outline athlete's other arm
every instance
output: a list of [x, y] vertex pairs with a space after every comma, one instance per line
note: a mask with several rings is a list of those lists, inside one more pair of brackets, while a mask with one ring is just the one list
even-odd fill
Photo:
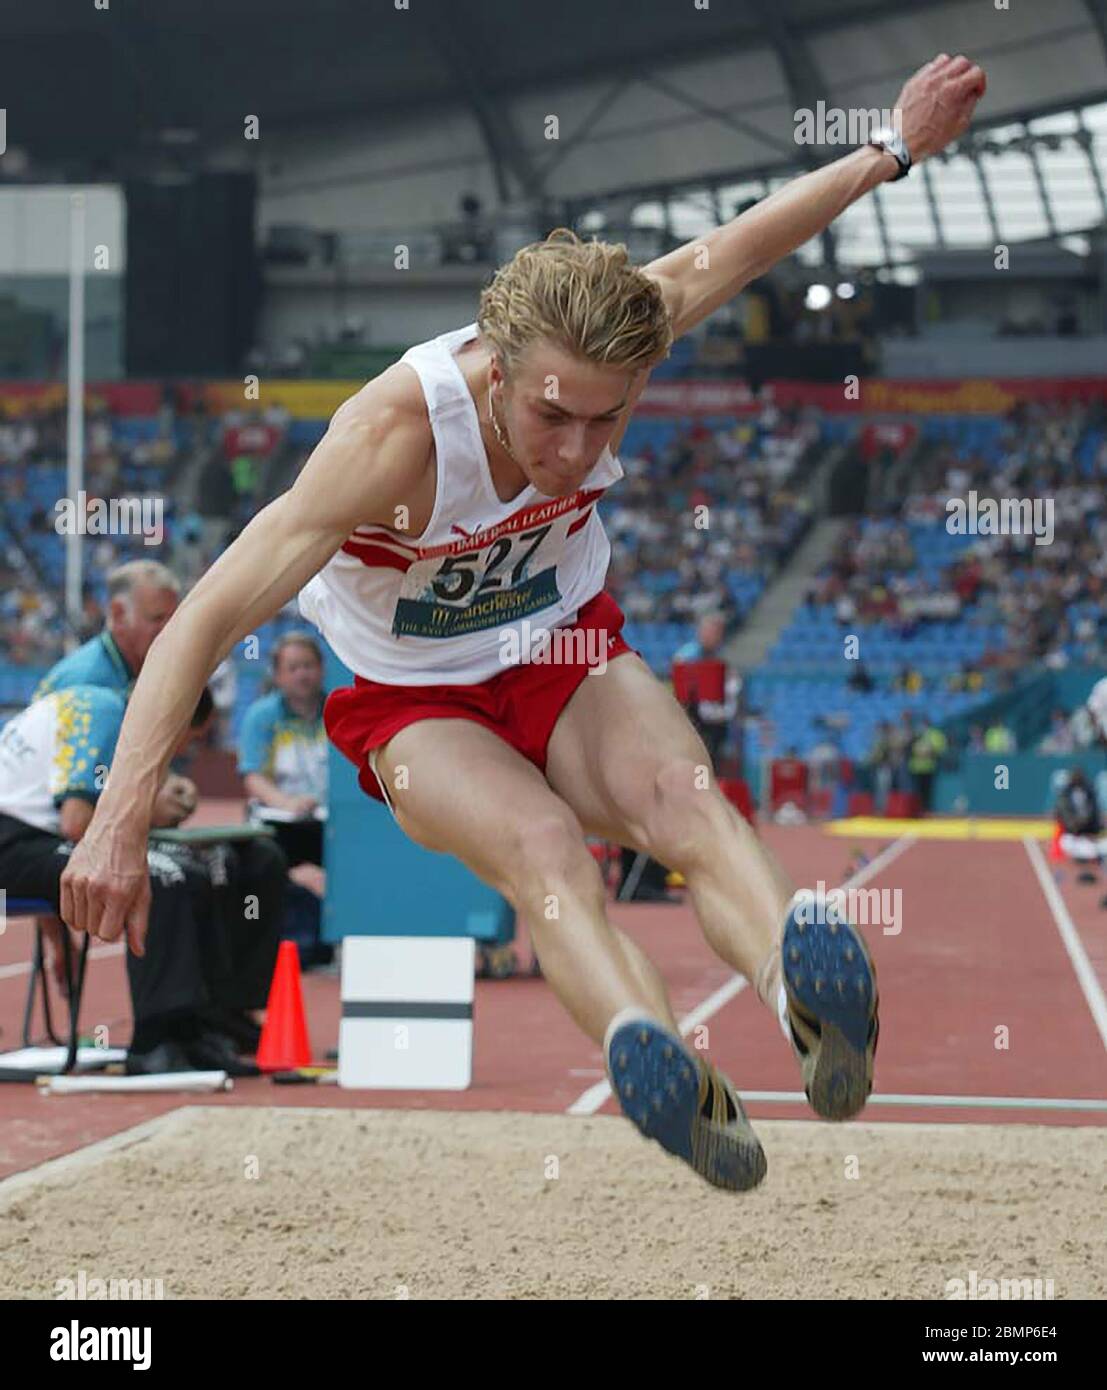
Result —
[[[642, 268], [661, 282], [672, 315], [675, 336], [680, 337], [737, 295], [743, 287], [830, 225], [844, 210], [881, 183], [894, 177], [898, 167], [893, 155], [869, 144], [824, 167], [796, 178], [736, 218], [702, 238], [684, 245]], [[964, 132], [987, 85], [984, 71], [965, 57], [942, 54], [916, 72], [903, 87], [895, 105], [901, 120], [900, 132], [915, 164], [938, 152]]]
[[237, 642], [277, 613], [332, 556], [358, 524], [393, 518], [394, 508], [410, 498], [430, 457], [431, 432], [420, 395], [414, 407], [407, 372], [387, 372], [343, 404], [292, 488], [259, 512], [192, 590], [151, 646], [131, 696], [107, 782], [88, 827], [61, 879], [61, 916], [70, 926], [109, 941], [126, 931], [133, 951], [141, 955], [150, 898], [145, 844], [153, 807], [175, 745], [190, 720], [206, 679]]

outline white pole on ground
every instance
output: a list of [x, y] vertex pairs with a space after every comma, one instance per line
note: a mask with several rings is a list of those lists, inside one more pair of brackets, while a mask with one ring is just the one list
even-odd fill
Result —
[[[73, 192], [70, 198], [70, 254], [68, 334], [67, 496], [79, 523], [83, 522], [78, 504], [84, 481], [85, 287], [85, 198], [82, 192]], [[80, 525], [70, 527], [66, 537], [65, 602], [69, 625], [65, 640], [66, 650], [76, 647], [81, 614], [83, 542]]]

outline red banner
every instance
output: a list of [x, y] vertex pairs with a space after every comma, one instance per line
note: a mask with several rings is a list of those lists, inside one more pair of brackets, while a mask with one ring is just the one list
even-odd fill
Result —
[[765, 383], [758, 397], [745, 382], [664, 381], [650, 384], [636, 408], [636, 414], [693, 416], [757, 414], [768, 404], [784, 407], [815, 407], [827, 413], [868, 414], [1005, 414], [1019, 402], [1056, 402], [1099, 399], [1107, 401], [1107, 377], [1080, 378], [1032, 378], [944, 380], [913, 380], [861, 379], [850, 388], [845, 384], [777, 380]]
[[859, 436], [859, 452], [863, 461], [868, 462], [883, 451], [890, 450], [894, 456], [899, 456], [918, 434], [918, 426], [908, 421], [882, 421], [870, 422], [863, 426]]
[[[90, 413], [106, 408], [114, 416], [156, 416], [162, 404], [163, 390], [161, 383], [127, 382], [89, 383], [85, 390], [85, 409]], [[68, 396], [67, 387], [62, 383], [0, 382], [0, 415], [10, 418], [48, 409], [65, 408]]]
[[[831, 414], [1004, 414], [1019, 402], [1107, 401], [1107, 376], [1072, 378], [1028, 378], [945, 380], [913, 380], [861, 379], [850, 388], [844, 383], [817, 383], [782, 380], [767, 381], [758, 394], [743, 380], [664, 380], [651, 383], [636, 407], [636, 415], [681, 417], [746, 416], [760, 413], [766, 405], [814, 407]], [[361, 387], [361, 382], [275, 380], [262, 385], [259, 402], [245, 402], [242, 381], [176, 382], [171, 387], [177, 409], [188, 409], [201, 397], [212, 414], [277, 403], [298, 419], [329, 419], [339, 404]], [[159, 382], [90, 383], [86, 388], [86, 409], [108, 408], [116, 416], [154, 416], [159, 411], [165, 387]], [[0, 382], [0, 416], [18, 416], [35, 409], [64, 406], [67, 391], [63, 383]]]
[[242, 455], [248, 455], [265, 458], [269, 456], [279, 441], [280, 431], [273, 426], [258, 422], [250, 421], [240, 426], [227, 428], [223, 436], [223, 449], [225, 457], [229, 459]]

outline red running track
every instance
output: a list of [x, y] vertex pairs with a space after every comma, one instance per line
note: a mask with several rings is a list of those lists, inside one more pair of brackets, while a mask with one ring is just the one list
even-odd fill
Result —
[[[881, 982], [882, 1028], [875, 1087], [880, 1094], [1107, 1099], [1107, 1049], [1023, 844], [919, 840], [863, 886], [901, 893], [902, 930], [894, 936], [875, 926], [867, 932]], [[225, 1104], [565, 1111], [604, 1078], [600, 1050], [577, 1030], [543, 981], [477, 982], [473, 1086], [464, 1093], [347, 1092], [332, 1086], [275, 1087], [268, 1079], [239, 1081], [232, 1092], [215, 1096], [40, 1096], [32, 1085], [0, 1085], [0, 1177], [83, 1146], [184, 1104]], [[684, 1018], [733, 978], [733, 972], [707, 949], [689, 906], [612, 904], [610, 915], [646, 949], [666, 977], [677, 1017]], [[774, 1020], [745, 987], [705, 1020], [711, 1056], [743, 1092], [799, 1090], [798, 1070]], [[766, 828], [766, 839], [797, 882], [835, 885], [847, 878], [857, 847], [874, 859], [888, 842], [853, 844], [815, 828]], [[130, 1032], [124, 964], [119, 948], [97, 947], [90, 961], [81, 1031], [106, 1023], [112, 1045], [125, 1046]], [[1105, 1112], [869, 1106], [866, 1121], [1107, 1124]], [[0, 941], [0, 1047], [17, 1047], [31, 937], [26, 923], [12, 922]], [[1058, 886], [1102, 992], [1107, 985], [1107, 913], [1097, 906], [1107, 886], [1081, 886], [1067, 867]], [[312, 974], [303, 981], [313, 1044], [319, 1059], [337, 1043], [340, 1004], [337, 978]], [[754, 1116], [811, 1118], [806, 1106], [754, 1101], [748, 1107]], [[996, 1048], [996, 1028], [1007, 1028], [1009, 1047]], [[600, 1113], [617, 1110], [608, 1096]]]

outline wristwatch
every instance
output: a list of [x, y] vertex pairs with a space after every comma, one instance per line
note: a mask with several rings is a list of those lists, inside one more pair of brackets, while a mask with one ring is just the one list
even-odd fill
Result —
[[883, 150], [894, 156], [900, 168], [891, 181], [896, 181], [907, 176], [912, 166], [912, 157], [902, 137], [891, 126], [884, 126], [874, 131], [867, 143]]

